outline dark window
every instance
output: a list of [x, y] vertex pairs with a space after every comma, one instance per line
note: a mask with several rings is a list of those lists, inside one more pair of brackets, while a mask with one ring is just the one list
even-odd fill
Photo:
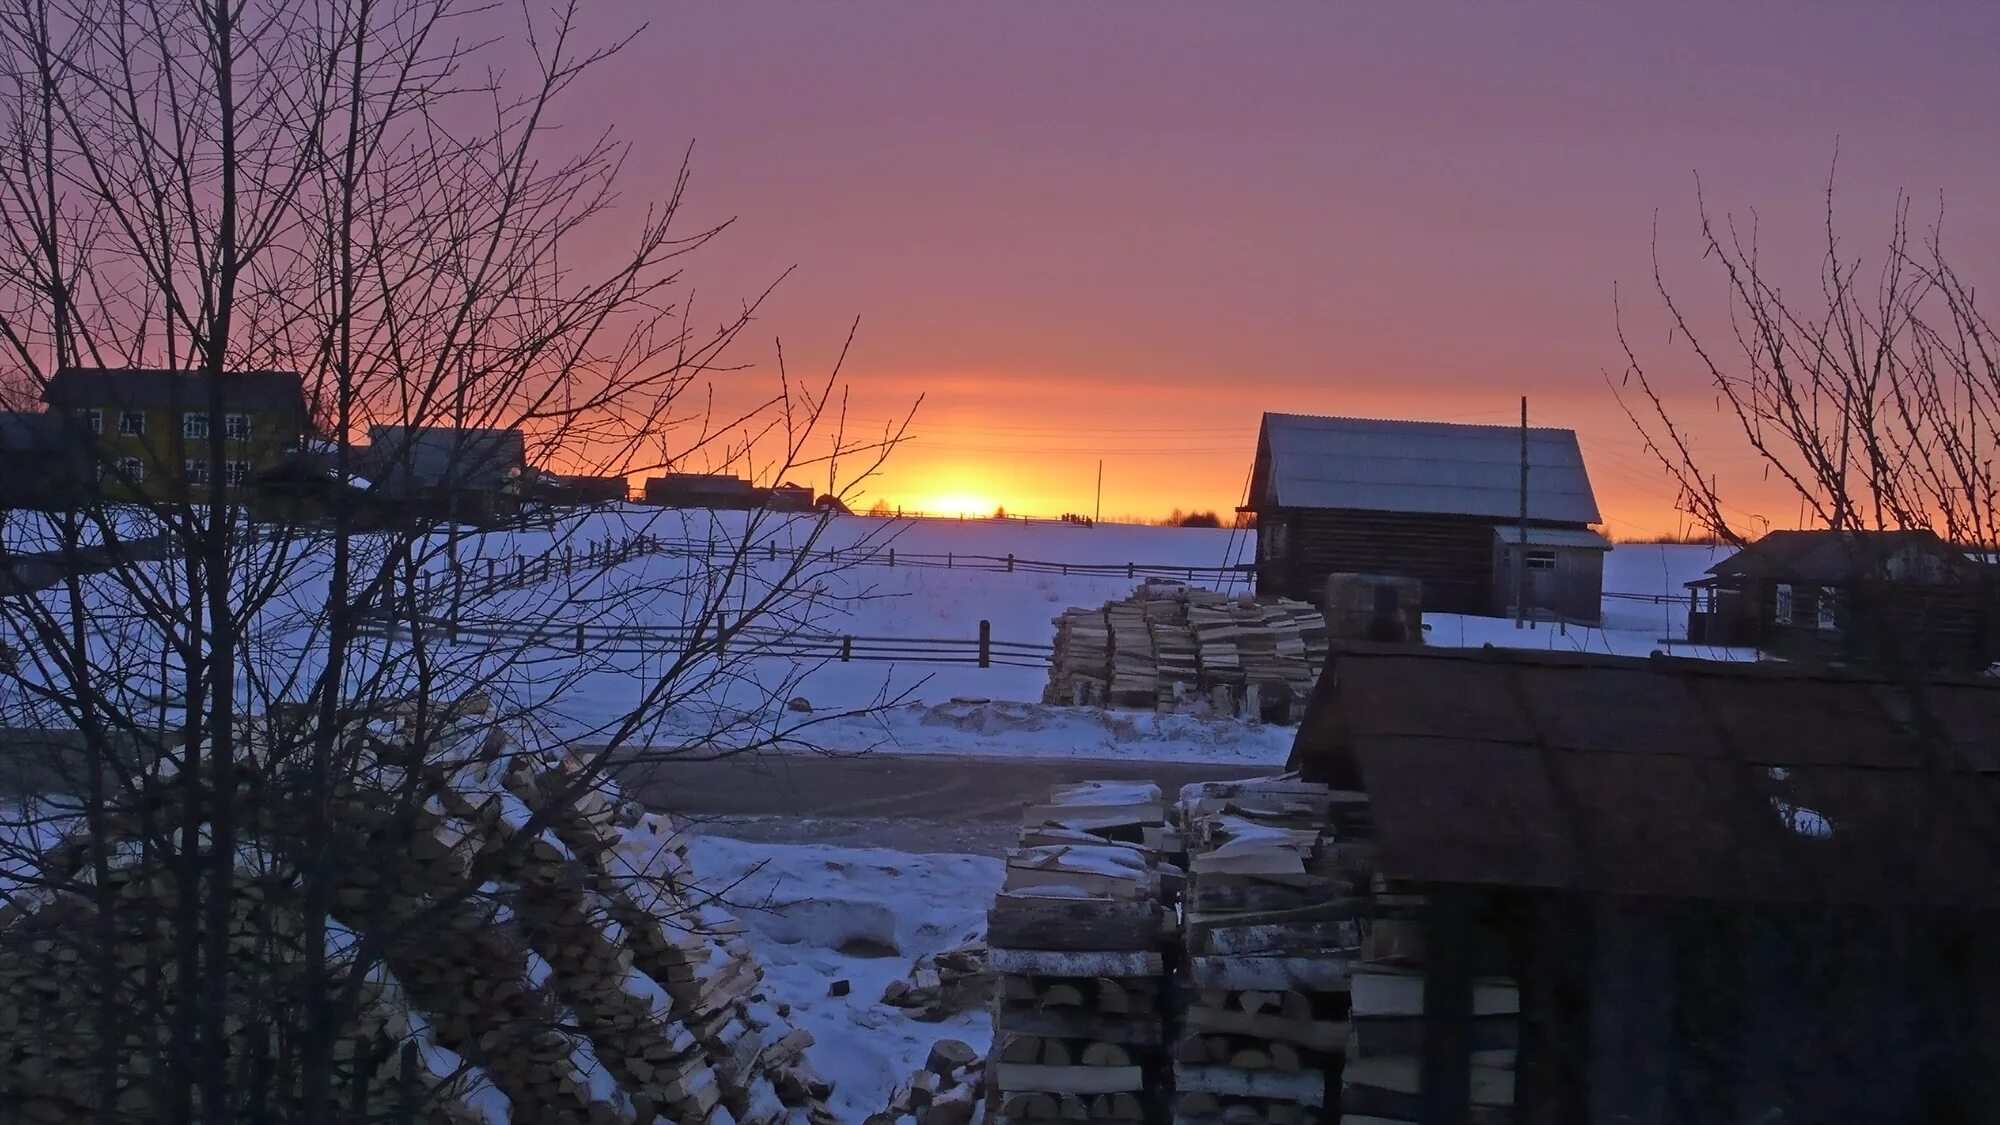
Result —
[[103, 411], [95, 409], [91, 409], [83, 412], [86, 418], [90, 432], [95, 435], [101, 435], [103, 431]]
[[240, 486], [248, 483], [251, 477], [250, 464], [246, 461], [230, 461], [225, 464], [225, 483], [232, 486]]
[[125, 436], [143, 436], [146, 432], [146, 416], [143, 412], [131, 411], [120, 412], [119, 433]]
[[1556, 570], [1556, 554], [1552, 551], [1531, 551], [1526, 552], [1524, 565], [1526, 570]]
[[206, 484], [209, 480], [209, 466], [207, 460], [189, 459], [184, 462], [185, 479], [191, 484]]
[[225, 419], [225, 436], [228, 440], [241, 442], [250, 440], [252, 433], [252, 426], [251, 417], [246, 414], [226, 414]]
[[128, 457], [121, 459], [118, 463], [118, 467], [121, 474], [132, 483], [142, 483], [145, 478], [145, 467], [144, 462], [137, 458]]
[[188, 439], [206, 439], [208, 435], [208, 417], [206, 413], [190, 412], [183, 415], [183, 438]]

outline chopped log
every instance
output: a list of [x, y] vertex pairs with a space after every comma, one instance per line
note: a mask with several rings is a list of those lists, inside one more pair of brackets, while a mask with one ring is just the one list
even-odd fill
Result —
[[1102, 1042], [1090, 1042], [1084, 1046], [1079, 1057], [1080, 1065], [1101, 1067], [1106, 1066], [1133, 1066], [1132, 1054], [1124, 1048], [1112, 1043]]
[[1198, 988], [1238, 990], [1255, 989], [1284, 990], [1347, 991], [1349, 960], [1336, 954], [1310, 957], [1291, 957], [1271, 956], [1247, 957], [1195, 956], [1188, 960], [1188, 979]]
[[1090, 1067], [1033, 1065], [1002, 1062], [994, 1066], [996, 1084], [1002, 1090], [1074, 1094], [1093, 1094], [1138, 1091], [1145, 1087], [1143, 1069], [1138, 1066], [1116, 1067]]
[[1176, 1067], [1176, 1088], [1185, 1091], [1197, 1091], [1229, 1096], [1278, 1099], [1315, 1107], [1324, 1106], [1326, 1095], [1326, 1076], [1322, 1071], [1288, 1074], [1266, 1071], [1249, 1071], [1219, 1066], [1189, 1067]]
[[1341, 1051], [1349, 1036], [1348, 1024], [1340, 1021], [1289, 1018], [1280, 1013], [1253, 1013], [1223, 1009], [1197, 1007], [1187, 1009], [1182, 1024], [1192, 1030], [1249, 1036], [1275, 1042], [1289, 1043], [1324, 1052]]
[[1159, 953], [1122, 950], [1098, 951], [1058, 951], [994, 948], [989, 951], [988, 967], [990, 971], [1007, 974], [1064, 977], [1136, 977], [1157, 976], [1165, 970], [1163, 960]]
[[1001, 893], [988, 915], [988, 943], [990, 947], [1029, 950], [1116, 950], [1149, 948], [1157, 939], [1162, 913], [1158, 904], [1150, 899], [1117, 901], [1037, 896], [1028, 891]]
[[1013, 1006], [1002, 1006], [994, 1017], [996, 1031], [1013, 1031], [1041, 1036], [1059, 1036], [1141, 1046], [1156, 1047], [1162, 1044], [1164, 1032], [1159, 1021], [1150, 1016], [1134, 1017], [1114, 1017], [1068, 1009], [1039, 1010]]

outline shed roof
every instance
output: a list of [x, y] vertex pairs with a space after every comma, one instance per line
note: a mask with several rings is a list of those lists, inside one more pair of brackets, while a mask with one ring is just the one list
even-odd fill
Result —
[[[207, 372], [143, 368], [70, 368], [56, 370], [44, 386], [41, 400], [56, 408], [116, 407], [147, 408], [178, 406], [197, 409], [206, 403], [211, 388]], [[221, 387], [224, 404], [248, 411], [291, 411], [304, 414], [305, 406], [302, 377], [294, 371], [232, 371], [222, 376]]]
[[[1518, 517], [1521, 431], [1513, 427], [1266, 413], [1263, 417], [1249, 508], [1328, 508], [1505, 518]], [[1529, 429], [1529, 519], [1543, 522], [1587, 524], [1601, 520], [1574, 430], [1533, 428]]]
[[375, 425], [370, 428], [369, 468], [379, 489], [391, 492], [410, 487], [443, 488], [497, 492], [508, 486], [511, 476], [525, 466], [525, 441], [520, 431], [512, 429]]
[[[1614, 546], [1606, 537], [1594, 531], [1583, 529], [1537, 526], [1531, 525], [1527, 530], [1527, 547], [1537, 547], [1609, 550]], [[1518, 544], [1523, 540], [1519, 524], [1502, 524], [1495, 527], [1496, 536], [1505, 544]]]
[[1885, 571], [1891, 559], [1908, 554], [1938, 558], [1954, 572], [1963, 573], [1979, 568], [1979, 562], [1926, 529], [1837, 531], [1820, 529], [1773, 531], [1708, 568], [1709, 577], [1688, 585], [1708, 585], [1717, 580], [1740, 577], [1781, 579], [1805, 583], [1843, 584], [1872, 572]]
[[1992, 908], [2000, 902], [2000, 682], [1946, 679], [1917, 683], [1783, 667], [1528, 652], [1342, 645], [1318, 685], [1294, 747], [1292, 765], [1313, 777], [1360, 785], [1370, 793], [1383, 873], [1392, 878], [1698, 899]]

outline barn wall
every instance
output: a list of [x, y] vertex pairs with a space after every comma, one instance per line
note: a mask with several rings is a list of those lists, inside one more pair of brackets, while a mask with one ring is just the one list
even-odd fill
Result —
[[[1597, 624], [1602, 618], [1602, 582], [1604, 550], [1574, 547], [1551, 548], [1531, 546], [1530, 550], [1550, 550], [1555, 556], [1555, 570], [1532, 570], [1528, 574], [1528, 605], [1544, 613], [1555, 613], [1570, 621]], [[1513, 564], [1518, 551], [1494, 536], [1493, 585], [1489, 613], [1501, 616], [1511, 615], [1515, 598]]]
[[[1259, 592], [1320, 602], [1327, 576], [1339, 572], [1392, 575], [1422, 581], [1424, 612], [1488, 614], [1492, 573], [1492, 522], [1482, 518], [1339, 510], [1281, 509], [1259, 514]], [[1284, 550], [1267, 557], [1266, 536], [1282, 537]]]

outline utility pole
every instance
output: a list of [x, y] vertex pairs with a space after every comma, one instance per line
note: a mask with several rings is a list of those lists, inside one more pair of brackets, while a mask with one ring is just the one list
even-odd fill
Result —
[[1093, 527], [1101, 518], [1101, 502], [1103, 471], [1103, 461], [1100, 457], [1098, 462], [1097, 473], [1096, 496], [1092, 521]]
[[1521, 402], [1519, 485], [1519, 516], [1518, 539], [1511, 556], [1514, 572], [1515, 625], [1518, 630], [1523, 627], [1526, 613], [1526, 566], [1528, 535], [1528, 496], [1529, 450], [1528, 409], [1527, 397], [1523, 395]]

